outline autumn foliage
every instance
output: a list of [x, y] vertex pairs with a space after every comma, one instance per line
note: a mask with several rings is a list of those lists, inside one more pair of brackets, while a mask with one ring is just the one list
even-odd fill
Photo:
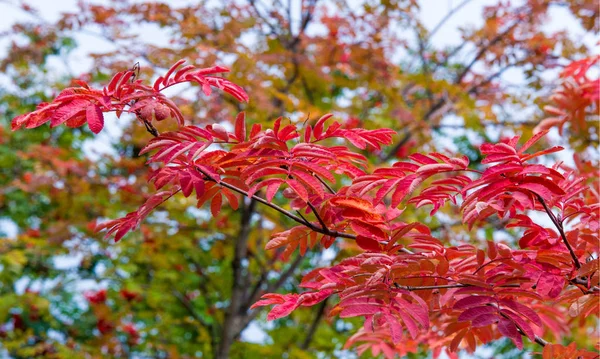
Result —
[[[103, 90], [97, 90], [85, 83], [63, 90], [53, 101], [13, 120], [13, 129], [37, 127], [45, 123], [75, 127], [87, 124], [94, 134], [103, 129], [103, 112], [131, 113], [153, 136], [139, 154], [149, 153], [147, 163], [153, 170], [148, 180], [157, 190], [136, 210], [119, 219], [102, 222], [96, 227], [119, 240], [136, 228], [158, 206], [174, 196], [194, 197], [200, 209], [206, 205], [216, 218], [225, 204], [236, 210], [243, 202], [257, 201], [296, 222], [295, 226], [272, 235], [265, 249], [277, 252], [277, 260], [286, 261], [294, 252], [321, 251], [342, 240], [354, 248], [355, 254], [330, 266], [314, 269], [302, 277], [301, 293], [265, 294], [251, 307], [271, 306], [269, 321], [284, 317], [301, 307], [311, 307], [331, 297], [335, 302], [328, 315], [344, 318], [361, 317], [364, 324], [345, 344], [361, 353], [370, 350], [373, 355], [382, 354], [388, 358], [414, 351], [418, 345], [425, 345], [437, 355], [443, 350], [452, 353], [463, 347], [472, 352], [478, 346], [507, 336], [521, 350], [525, 339], [539, 344], [544, 358], [568, 357], [595, 358], [597, 353], [549, 342], [552, 333], [558, 338], [582, 318], [597, 315], [600, 292], [599, 259], [599, 200], [594, 176], [551, 160], [549, 156], [563, 148], [539, 146], [550, 125], [579, 127], [583, 110], [598, 102], [598, 92], [588, 82], [584, 68], [596, 60], [590, 59], [571, 65], [565, 72], [576, 79], [554, 97], [561, 109], [551, 108], [562, 120], [545, 120], [536, 134], [523, 140], [518, 136], [480, 145], [482, 170], [473, 169], [467, 156], [452, 156], [440, 153], [415, 153], [390, 165], [380, 165], [374, 170], [360, 150], [377, 151], [393, 143], [393, 129], [368, 130], [343, 126], [330, 115], [294, 122], [280, 116], [268, 129], [258, 124], [248, 127], [243, 111], [236, 116], [232, 129], [217, 123], [200, 126], [185, 126], [179, 108], [161, 91], [182, 82], [197, 82], [207, 96], [215, 86], [241, 101], [249, 101], [245, 92], [238, 86], [214, 74], [228, 71], [222, 66], [200, 69], [177, 62], [151, 86], [145, 85], [135, 69], [117, 73]], [[458, 237], [446, 243], [433, 236], [427, 221], [412, 221], [402, 215], [408, 205], [434, 216], [441, 208], [451, 206], [461, 213], [465, 229], [474, 232], [493, 217], [521, 233], [515, 248], [499, 242], [462, 243]], [[86, 293], [86, 299], [100, 310], [106, 299], [106, 291]], [[153, 124], [168, 119], [177, 122], [179, 129], [160, 134]], [[134, 342], [139, 338], [135, 327], [128, 323], [120, 329]], [[117, 329], [100, 321], [97, 328], [103, 333]], [[136, 300], [135, 293], [121, 292], [126, 301]], [[274, 197], [285, 198], [285, 208], [274, 203]], [[567, 96], [577, 96], [582, 100], [574, 105]]]
[[0, 355], [12, 358], [266, 358], [393, 357], [552, 358], [596, 358], [598, 349], [599, 276], [598, 63], [597, 48], [598, 8], [595, 0], [451, 1], [427, 0], [169, 1], [135, 0], [38, 3], [56, 9], [55, 17], [23, 0], [0, 1], [6, 16], [0, 62]]

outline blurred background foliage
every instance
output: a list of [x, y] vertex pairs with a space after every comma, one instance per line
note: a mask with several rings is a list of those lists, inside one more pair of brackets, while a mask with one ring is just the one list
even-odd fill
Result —
[[[227, 78], [245, 88], [251, 99], [247, 106], [219, 93], [206, 98], [197, 87], [176, 88], [171, 92], [189, 124], [228, 123], [243, 109], [249, 122], [268, 124], [280, 116], [299, 125], [331, 111], [345, 126], [370, 128], [389, 127], [397, 130], [396, 145], [379, 152], [364, 152], [375, 166], [421, 151], [459, 152], [468, 155], [474, 166], [479, 166], [478, 144], [517, 132], [528, 138], [536, 125], [549, 116], [543, 109], [560, 83], [556, 76], [565, 65], [592, 54], [588, 38], [598, 31], [598, 9], [595, 0], [563, 1], [537, 0], [492, 2], [473, 15], [484, 20], [452, 27], [453, 18], [469, 8], [471, 1], [435, 3], [448, 8], [433, 26], [422, 19], [432, 6], [416, 0], [316, 1], [152, 1], [115, 0], [73, 2], [73, 8], [50, 20], [32, 2], [1, 1], [2, 9], [19, 15], [3, 34], [6, 46], [0, 62], [0, 232], [0, 302], [0, 355], [9, 358], [303, 358], [353, 357], [343, 344], [361, 323], [327, 317], [328, 303], [294, 312], [290, 317], [266, 323], [264, 310], [248, 308], [262, 293], [279, 290], [297, 291], [300, 274], [354, 253], [353, 244], [341, 241], [329, 250], [311, 252], [283, 262], [263, 248], [271, 232], [290, 226], [289, 221], [270, 209], [247, 203], [237, 213], [225, 208], [216, 219], [184, 197], [165, 203], [140, 229], [116, 244], [94, 232], [95, 222], [119, 217], [137, 208], [153, 190], [147, 183], [146, 157], [137, 154], [151, 136], [131, 118], [109, 119], [106, 132], [94, 139], [87, 128], [44, 127], [11, 133], [9, 120], [52, 98], [75, 77], [103, 86], [113, 73], [141, 64], [141, 78], [148, 82], [181, 58], [201, 67], [226, 64], [231, 70]], [[454, 238], [479, 243], [489, 239], [510, 241], [515, 234], [505, 229], [501, 220], [491, 221], [485, 231], [470, 232], [461, 226], [456, 209], [447, 207], [432, 219], [423, 211], [406, 211], [407, 220], [429, 222], [438, 238], [451, 244]], [[561, 128], [564, 136], [552, 135], [557, 143], [574, 149], [580, 166], [598, 161], [597, 115], [591, 114], [583, 122]], [[501, 341], [481, 350], [480, 357], [522, 358], [509, 341]], [[557, 16], [567, 18], [573, 31], [548, 29]], [[570, 334], [581, 346], [594, 345], [583, 331]], [[447, 31], [458, 34], [449, 44], [435, 40]], [[416, 348], [410, 359], [427, 356], [427, 348]], [[242, 258], [233, 256], [239, 246], [245, 248]], [[160, 131], [175, 125], [163, 120]]]

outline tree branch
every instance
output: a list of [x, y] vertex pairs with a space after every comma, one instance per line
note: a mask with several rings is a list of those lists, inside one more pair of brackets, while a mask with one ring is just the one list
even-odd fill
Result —
[[319, 176], [317, 174], [313, 174], [313, 176], [319, 180], [319, 182], [325, 186], [330, 193], [335, 195], [336, 193], [336, 192], [333, 188], [329, 186], [330, 185]]
[[[275, 291], [283, 285], [293, 274], [302, 261], [304, 257], [300, 255], [297, 255], [293, 262], [290, 265], [280, 276], [277, 281], [267, 286], [266, 290], [264, 292], [270, 293]], [[240, 326], [240, 333], [261, 311], [261, 309], [257, 308], [248, 315], [246, 317]], [[257, 291], [255, 294], [255, 296], [250, 298], [247, 303], [253, 303], [257, 301], [261, 292]]]
[[[458, 74], [453, 84], [459, 85], [467, 74], [471, 71], [472, 67], [483, 57], [490, 47], [494, 45], [498, 42], [518, 25], [520, 23], [517, 21], [504, 31], [491, 40], [486, 46], [482, 46], [470, 63]], [[392, 150], [380, 158], [384, 161], [389, 161], [399, 149], [407, 143], [412, 136], [412, 132], [406, 130], [403, 137], [399, 142]], [[447, 103], [448, 99], [442, 98], [431, 107], [423, 117], [423, 122], [428, 122], [431, 116], [444, 106]], [[475, 86], [468, 90], [470, 93], [475, 90], [480, 86]], [[484, 80], [484, 83], [488, 80]]]
[[250, 199], [250, 203], [243, 209], [241, 221], [241, 227], [234, 246], [234, 255], [231, 264], [233, 275], [231, 294], [228, 307], [225, 316], [221, 338], [216, 358], [229, 358], [229, 350], [237, 334], [240, 330], [240, 324], [242, 320], [240, 317], [240, 310], [243, 305], [243, 300], [245, 296], [246, 284], [246, 277], [243, 272], [244, 270], [242, 263], [246, 257], [247, 247], [247, 242], [250, 234], [251, 220], [256, 205], [256, 201]]
[[304, 340], [300, 346], [300, 348], [304, 350], [308, 349], [311, 342], [313, 338], [317, 328], [324, 315], [326, 307], [327, 307], [327, 303], [330, 297], [328, 297], [322, 301], [317, 309], [317, 312], [315, 317], [311, 324], [309, 329]]
[[475, 56], [471, 61], [463, 70], [457, 77], [455, 81], [456, 84], [460, 84], [466, 75], [469, 73], [471, 69], [487, 51], [491, 47], [501, 40], [505, 36], [515, 28], [521, 22], [516, 21], [512, 25], [492, 39], [489, 43], [481, 48], [480, 49]]
[[[428, 290], [443, 289], [459, 288], [468, 287], [476, 287], [475, 285], [458, 283], [456, 284], [439, 285], [423, 286], [402, 286], [394, 283], [394, 288], [410, 291]], [[507, 284], [505, 285], [500, 285], [495, 287], [510, 288], [516, 288], [520, 287], [520, 284]]]
[[541, 203], [549, 217], [559, 232], [563, 241], [565, 245], [569, 251], [572, 258], [575, 266], [577, 269], [581, 268], [581, 264], [575, 253], [566, 236], [564, 230], [562, 223], [558, 220], [554, 214], [540, 195], [536, 193], [534, 193], [540, 203]]
[[[277, 211], [291, 219], [305, 226], [314, 231], [325, 235], [350, 239], [356, 239], [356, 236], [352, 234], [331, 230], [326, 227], [320, 227], [294, 214], [287, 210], [256, 195], [252, 195], [251, 198]], [[199, 168], [195, 168], [205, 177], [206, 180], [212, 181], [221, 186], [248, 197], [248, 192], [228, 183], [222, 181], [218, 182], [211, 178]]]
[[317, 211], [317, 210], [313, 204], [308, 201], [307, 202], [308, 206], [310, 207], [315, 216], [322, 227], [323, 228], [327, 228], [327, 226]]
[[208, 328], [210, 328], [212, 325], [208, 323], [200, 317], [193, 307], [193, 305], [183, 294], [176, 290], [173, 290], [172, 293], [177, 300], [179, 301], [192, 317], [202, 325]]
[[[540, 337], [536, 335], [534, 337], [534, 342], [537, 343], [543, 347], [549, 344], [549, 342]], [[518, 332], [523, 336], [527, 336], [526, 335], [523, 331], [518, 325], [516, 322], [515, 324], [517, 327]], [[509, 320], [512, 322], [512, 319], [503, 313], [501, 312], [499, 312], [500, 315]]]
[[449, 11], [431, 31], [428, 36], [428, 42], [432, 40], [431, 39], [436, 32], [440, 30], [445, 23], [458, 11], [467, 4], [473, 0], [465, 0]]

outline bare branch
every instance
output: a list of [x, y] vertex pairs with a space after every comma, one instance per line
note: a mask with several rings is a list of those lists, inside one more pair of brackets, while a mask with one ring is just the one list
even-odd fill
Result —
[[192, 317], [202, 325], [205, 327], [210, 328], [211, 324], [207, 323], [204, 319], [202, 319], [193, 307], [193, 305], [183, 294], [176, 290], [173, 290], [172, 293], [175, 298], [179, 301]]
[[520, 22], [518, 20], [514, 23], [504, 31], [500, 33], [493, 38], [489, 43], [482, 47], [480, 49], [475, 56], [471, 61], [463, 70], [457, 77], [455, 81], [456, 84], [460, 84], [464, 78], [470, 71], [475, 64], [481, 59], [490, 48], [501, 40], [513, 30], [515, 29]]
[[240, 323], [242, 319], [240, 316], [240, 309], [243, 305], [243, 301], [247, 287], [246, 282], [247, 277], [243, 274], [244, 268], [241, 262], [246, 258], [247, 244], [250, 232], [251, 219], [257, 202], [251, 199], [249, 204], [243, 208], [241, 222], [241, 227], [235, 242], [234, 255], [231, 264], [233, 275], [231, 294], [228, 307], [225, 316], [221, 338], [216, 356], [216, 358], [229, 358], [229, 350], [234, 339], [240, 329]]
[[[267, 286], [266, 290], [263, 292], [271, 293], [275, 291], [279, 288], [290, 278], [301, 263], [304, 257], [300, 255], [297, 255], [293, 262], [290, 265], [280, 276], [277, 281]], [[259, 307], [248, 314], [240, 326], [240, 332], [262, 311]], [[257, 301], [262, 291], [257, 291], [254, 296], [249, 299], [248, 303], [253, 303]]]
[[308, 349], [320, 322], [323, 318], [329, 297], [328, 297], [319, 304], [314, 320], [313, 320], [304, 340], [300, 346], [300, 348], [304, 350]]
[[439, 31], [446, 22], [457, 12], [463, 7], [473, 0], [465, 0], [449, 11], [431, 31], [428, 36], [429, 37], [428, 41], [430, 41], [437, 31]]

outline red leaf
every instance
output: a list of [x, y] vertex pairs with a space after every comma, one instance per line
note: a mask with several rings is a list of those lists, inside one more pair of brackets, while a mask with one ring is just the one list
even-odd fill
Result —
[[[60, 107], [56, 111], [52, 116], [51, 123], [51, 127], [55, 127], [85, 112], [89, 104], [89, 101], [78, 100], [74, 100]], [[26, 126], [27, 128], [39, 126], [39, 124], [33, 123], [35, 124], [28, 123]]]
[[452, 340], [449, 347], [450, 351], [453, 352], [457, 351], [459, 345], [462, 340], [469, 329], [468, 328], [464, 328], [458, 332], [457, 333]]
[[104, 120], [102, 111], [99, 106], [94, 104], [86, 107], [86, 119], [89, 127], [92, 132], [96, 134], [102, 130], [104, 126]]
[[178, 67], [180, 67], [185, 61], [184, 59], [180, 59], [175, 64], [174, 63], [164, 76], [164, 78], [162, 81], [163, 85], [167, 85], [168, 81], [168, 80]]
[[255, 138], [260, 132], [261, 134], [262, 128], [261, 130], [261, 125], [257, 123], [253, 124], [251, 129], [250, 138], [251, 139]]
[[469, 296], [458, 301], [454, 304], [453, 309], [464, 309], [482, 305], [482, 304], [486, 304], [491, 303], [495, 301], [493, 297], [485, 296]]
[[559, 275], [555, 275], [550, 273], [542, 273], [537, 283], [537, 289], [539, 294], [546, 295], [551, 298], [556, 298], [562, 291], [566, 282], [564, 277]]
[[548, 130], [544, 130], [546, 131], [541, 131], [535, 134], [519, 149], [518, 154], [522, 154], [540, 139], [541, 137], [545, 136], [548, 132]]
[[245, 114], [244, 112], [240, 112], [236, 117], [235, 122], [235, 135], [238, 141], [240, 142], [244, 142], [246, 138], [245, 118]]
[[356, 210], [367, 212], [373, 212], [374, 210], [373, 205], [368, 201], [364, 199], [356, 197], [335, 197], [330, 200], [331, 204], [338, 207], [349, 208], [358, 209]]
[[308, 202], [308, 193], [305, 187], [302, 185], [297, 181], [293, 179], [289, 179], [285, 181], [289, 187], [305, 202]]
[[194, 188], [196, 192], [196, 198], [197, 200], [201, 198], [204, 195], [205, 191], [205, 185], [203, 180], [197, 178], [194, 182], [193, 180], [194, 186]]
[[399, 344], [402, 338], [402, 327], [398, 319], [394, 316], [390, 314], [386, 314], [385, 316], [386, 320], [389, 324], [392, 341], [395, 344]]
[[416, 322], [407, 312], [402, 309], [397, 310], [397, 314], [401, 317], [404, 324], [413, 339], [414, 339], [418, 336], [419, 332], [419, 330]]
[[355, 220], [350, 223], [351, 227], [356, 234], [366, 237], [372, 238], [374, 237], [382, 240], [386, 240], [387, 236], [385, 232], [378, 226], [373, 225], [359, 220]]
[[496, 258], [497, 254], [496, 246], [495, 242], [491, 241], [487, 241], [488, 249], [488, 257], [492, 260]]
[[226, 188], [222, 188], [222, 194], [226, 197], [230, 206], [233, 210], [237, 210], [239, 207], [239, 202], [237, 196], [233, 192]]
[[332, 288], [328, 290], [324, 290], [316, 292], [310, 292], [301, 294], [299, 298], [299, 302], [303, 306], [312, 306], [321, 302], [330, 296], [335, 292]]
[[468, 309], [462, 313], [461, 313], [457, 319], [457, 320], [461, 322], [464, 321], [470, 321], [482, 315], [487, 315], [491, 313], [497, 312], [497, 308], [490, 306], [476, 306], [478, 307], [473, 307]]
[[222, 204], [222, 195], [218, 192], [213, 198], [211, 202], [211, 207], [210, 205], [211, 212], [213, 217], [217, 217], [220, 212]]
[[533, 342], [535, 341], [535, 334], [533, 330], [529, 324], [518, 315], [508, 310], [502, 309], [500, 312], [506, 316], [515, 323], [528, 338], [529, 339]]
[[289, 302], [281, 304], [275, 306], [267, 315], [267, 320], [273, 320], [281, 318], [287, 316], [297, 308], [298, 308], [298, 304], [293, 302]]
[[321, 139], [324, 127], [324, 123], [325, 121], [333, 116], [333, 114], [326, 114], [319, 119], [315, 125], [313, 129], [314, 138], [318, 140]]
[[253, 304], [250, 308], [250, 309], [254, 309], [258, 307], [275, 304], [280, 304], [285, 302], [285, 296], [280, 294], [272, 293], [267, 293], [262, 296], [260, 300]]
[[502, 318], [497, 325], [500, 333], [505, 336], [511, 339], [519, 350], [523, 349], [523, 343], [521, 335], [518, 332], [516, 325], [511, 321], [505, 318]]
[[351, 305], [344, 308], [339, 314], [340, 318], [344, 318], [360, 316], [371, 315], [382, 312], [382, 308], [380, 306], [367, 304], [362, 304], [358, 305]]
[[304, 142], [309, 144], [311, 136], [312, 132], [312, 127], [309, 125], [307, 125], [305, 129], [304, 138]]
[[303, 183], [306, 187], [306, 188], [310, 189], [321, 198], [325, 197], [324, 196], [324, 190], [321, 183], [313, 176], [302, 171], [294, 170], [292, 174], [298, 181]]
[[227, 131], [222, 125], [218, 124], [215, 124], [207, 126], [211, 131], [212, 134], [216, 137], [226, 142], [228, 142], [229, 138]]
[[477, 263], [479, 267], [482, 266], [485, 260], [485, 252], [482, 250], [477, 249], [476, 255]]
[[521, 188], [525, 188], [530, 190], [535, 193], [539, 194], [542, 198], [547, 199], [551, 199], [553, 195], [563, 195], [565, 194], [564, 190], [555, 183], [550, 180], [541, 177], [533, 176], [527, 176], [519, 186]]
[[250, 184], [258, 179], [258, 178], [266, 176], [284, 174], [282, 175], [288, 174], [288, 170], [278, 167], [266, 167], [268, 168], [263, 168], [253, 171], [245, 180], [246, 184]]
[[272, 201], [273, 197], [275, 196], [281, 185], [281, 184], [283, 181], [282, 180], [277, 182], [272, 183], [267, 186], [266, 195], [266, 197], [268, 201]]
[[372, 238], [366, 237], [361, 235], [357, 235], [356, 242], [359, 247], [365, 250], [370, 251], [381, 251], [381, 247], [380, 243], [376, 240]]
[[105, 89], [107, 91], [110, 93], [114, 92], [115, 89], [117, 84], [120, 80], [125, 74], [127, 72], [117, 72], [119, 73], [115, 74]]
[[298, 298], [298, 294], [288, 294], [284, 295], [276, 294], [266, 294], [261, 298], [264, 298], [251, 306], [251, 309], [261, 306], [275, 304], [275, 307], [271, 310], [267, 316], [267, 318], [269, 321], [277, 319], [288, 315], [295, 309], [299, 306]]
[[517, 313], [518, 313], [526, 318], [537, 326], [541, 328], [542, 323], [541, 319], [535, 311], [528, 307], [520, 303], [507, 299], [502, 299], [498, 302], [503, 306], [508, 307]]
[[190, 174], [186, 172], [183, 172], [179, 174], [179, 181], [181, 185], [182, 191], [185, 197], [189, 197], [193, 191], [194, 185], [192, 178]]
[[499, 320], [500, 316], [494, 313], [489, 313], [491, 314], [486, 314], [478, 316], [471, 320], [471, 326], [475, 328], [483, 327], [495, 323]]

